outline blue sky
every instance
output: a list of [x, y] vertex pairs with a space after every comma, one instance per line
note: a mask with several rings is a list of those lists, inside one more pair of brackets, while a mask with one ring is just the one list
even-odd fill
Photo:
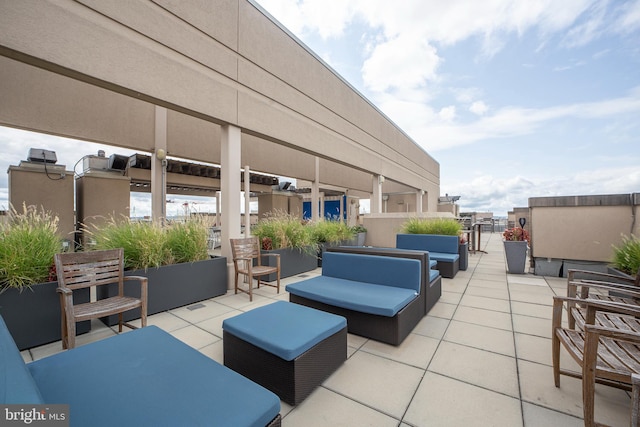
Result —
[[372, 0], [256, 0], [263, 7], [390, 118], [441, 164], [441, 194], [460, 195], [461, 210], [492, 211], [501, 216], [514, 207], [527, 207], [529, 197], [640, 192], [640, 1], [575, 1], [495, 0], [486, 2], [454, 0], [443, 1], [407, 0], [396, 2]]
[[[403, 0], [396, 2], [373, 0], [255, 0], [383, 112], [441, 164], [441, 194], [458, 195], [462, 211], [491, 211], [503, 217], [513, 207], [527, 207], [529, 197], [640, 192], [640, 1], [543, 0]], [[71, 167], [78, 158], [77, 142], [0, 127], [0, 142], [6, 152], [0, 160], [0, 170], [25, 159], [29, 147], [53, 147], [62, 163]], [[6, 175], [0, 178], [0, 207], [6, 206]], [[99, 147], [85, 144], [82, 154], [93, 154]]]

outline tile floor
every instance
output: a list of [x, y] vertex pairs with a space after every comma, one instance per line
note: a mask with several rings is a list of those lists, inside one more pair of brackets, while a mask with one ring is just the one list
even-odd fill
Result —
[[[484, 252], [470, 254], [468, 270], [459, 272], [454, 279], [442, 279], [442, 298], [400, 346], [395, 347], [350, 334], [348, 338], [348, 360], [299, 406], [293, 407], [283, 402], [281, 410], [284, 426], [489, 426], [582, 426], [581, 386], [579, 380], [562, 376], [560, 389], [553, 385], [550, 347], [552, 294], [565, 295], [566, 279], [526, 275], [508, 275], [506, 271], [501, 234], [486, 234]], [[251, 304], [246, 295], [230, 293], [198, 304], [151, 316], [148, 322], [160, 327], [218, 362], [223, 363], [222, 320], [278, 299], [289, 300], [286, 291], [276, 295], [274, 288], [263, 287], [257, 291]], [[626, 392], [598, 385], [596, 399], [596, 420], [612, 426], [628, 426], [630, 399]], [[63, 350], [59, 342], [22, 352], [25, 361], [35, 360]], [[77, 338], [79, 345], [107, 337], [116, 332], [96, 321], [91, 332]], [[575, 362], [563, 351], [561, 365], [577, 369]], [[284, 285], [299, 280], [299, 276], [282, 280]], [[305, 275], [321, 274], [318, 269]]]

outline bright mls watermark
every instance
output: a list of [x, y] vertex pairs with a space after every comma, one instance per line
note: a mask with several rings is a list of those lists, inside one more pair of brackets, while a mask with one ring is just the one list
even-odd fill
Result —
[[69, 427], [69, 405], [63, 404], [44, 405], [22, 404], [4, 404], [0, 406], [0, 427], [25, 425], [47, 427]]

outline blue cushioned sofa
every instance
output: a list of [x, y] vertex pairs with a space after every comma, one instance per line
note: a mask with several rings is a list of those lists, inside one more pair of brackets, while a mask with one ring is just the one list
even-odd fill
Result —
[[354, 246], [338, 246], [326, 249], [329, 252], [352, 253], [361, 254], [417, 259], [422, 263], [421, 274], [421, 289], [420, 293], [423, 297], [424, 305], [422, 310], [425, 316], [441, 296], [441, 285], [442, 279], [440, 273], [436, 268], [437, 262], [430, 259], [428, 251], [420, 251], [380, 247]]
[[327, 252], [323, 258], [322, 275], [285, 286], [290, 295], [290, 301], [346, 317], [348, 331], [352, 333], [395, 345], [402, 342], [424, 315], [424, 299], [421, 294], [421, 264], [420, 260], [383, 256]]
[[0, 403], [28, 406], [43, 404], [68, 404], [70, 426], [158, 426], [163, 425], [182, 426], [280, 426], [280, 399], [271, 392], [209, 358], [156, 327], [150, 326], [115, 336], [25, 364], [2, 318], [0, 316]]
[[404, 249], [428, 251], [431, 259], [437, 261], [437, 268], [442, 276], [446, 278], [453, 278], [459, 270], [459, 238], [455, 236], [424, 234], [396, 234], [396, 248]]

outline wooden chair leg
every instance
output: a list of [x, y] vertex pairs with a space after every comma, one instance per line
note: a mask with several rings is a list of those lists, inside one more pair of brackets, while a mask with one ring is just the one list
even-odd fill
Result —
[[123, 331], [123, 314], [122, 312], [118, 314], [118, 321], [119, 329], [119, 333], [122, 333]]
[[235, 286], [234, 284], [235, 294], [239, 293], [238, 292], [238, 286], [239, 274], [237, 271], [235, 274], [235, 282], [234, 280]]
[[636, 374], [632, 374], [631, 378], [632, 386], [632, 396], [631, 419], [631, 427], [640, 427], [640, 375]]
[[560, 341], [557, 335], [555, 329], [552, 334], [552, 356], [553, 374], [555, 387], [560, 387]]
[[592, 333], [586, 333], [585, 337], [583, 367], [582, 377], [583, 399], [583, 411], [585, 427], [595, 427], [595, 422], [594, 410], [595, 402], [595, 386], [596, 372], [597, 354], [599, 335]]

